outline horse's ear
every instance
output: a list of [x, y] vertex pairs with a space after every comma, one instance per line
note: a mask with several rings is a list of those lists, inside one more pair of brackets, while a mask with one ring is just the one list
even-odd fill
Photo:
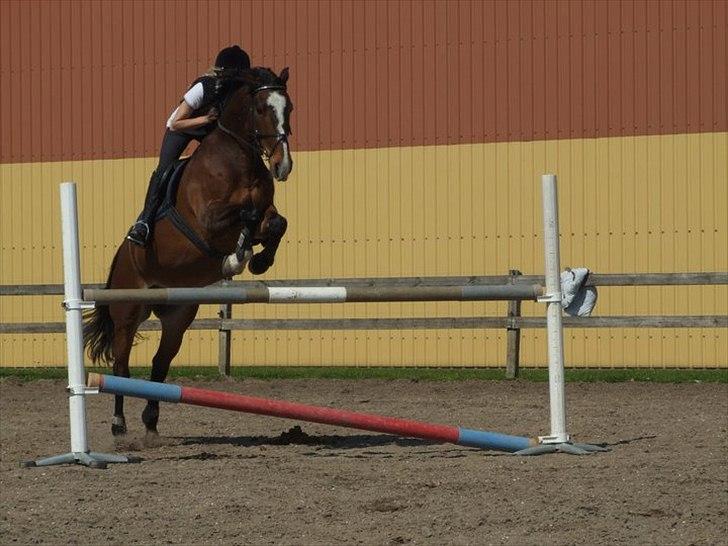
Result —
[[281, 72], [279, 76], [279, 78], [282, 82], [285, 85], [289, 77], [289, 67], [285, 67]]

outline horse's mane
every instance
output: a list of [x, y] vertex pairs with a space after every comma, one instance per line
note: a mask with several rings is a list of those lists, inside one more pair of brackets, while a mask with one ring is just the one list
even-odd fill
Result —
[[[223, 96], [230, 97], [238, 90], [242, 88], [246, 88], [251, 91], [256, 88], [265, 85], [284, 85], [280, 78], [270, 68], [264, 67], [252, 67], [238, 73], [232, 77], [220, 79], [217, 85], [221, 87], [224, 91], [222, 92]], [[223, 102], [227, 103], [227, 100]]]
[[265, 67], [252, 67], [241, 74], [240, 80], [246, 84], [254, 86], [265, 85], [273, 85], [278, 84], [282, 85], [278, 75], [269, 68]]

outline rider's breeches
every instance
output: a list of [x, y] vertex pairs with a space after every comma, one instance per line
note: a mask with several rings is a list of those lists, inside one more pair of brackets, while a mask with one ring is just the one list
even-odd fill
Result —
[[163, 137], [160, 149], [159, 162], [156, 170], [161, 174], [165, 172], [166, 168], [178, 159], [189, 143], [193, 140], [200, 140], [200, 137], [188, 133], [173, 131], [167, 129]]

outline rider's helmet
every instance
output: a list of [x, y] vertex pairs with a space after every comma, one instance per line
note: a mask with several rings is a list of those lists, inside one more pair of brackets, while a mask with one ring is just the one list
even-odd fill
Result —
[[247, 53], [237, 45], [233, 45], [222, 49], [218, 54], [215, 61], [215, 69], [223, 74], [250, 69], [250, 59]]

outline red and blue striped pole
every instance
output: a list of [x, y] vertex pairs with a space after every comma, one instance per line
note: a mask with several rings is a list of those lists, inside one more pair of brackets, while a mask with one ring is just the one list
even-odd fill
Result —
[[216, 408], [340, 426], [432, 441], [506, 452], [514, 452], [538, 445], [538, 441], [524, 437], [452, 426], [432, 424], [416, 421], [276, 400], [147, 381], [92, 373], [88, 379], [88, 387], [98, 388], [99, 392], [169, 402]]

